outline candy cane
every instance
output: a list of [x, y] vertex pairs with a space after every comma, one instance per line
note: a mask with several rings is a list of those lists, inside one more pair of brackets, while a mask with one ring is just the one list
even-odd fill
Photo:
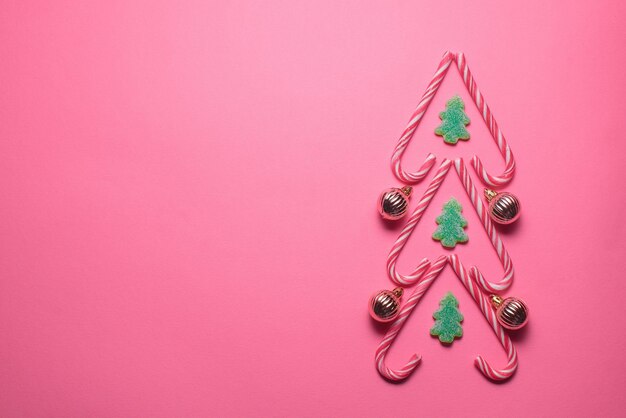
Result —
[[496, 381], [505, 380], [512, 376], [518, 366], [517, 352], [511, 340], [497, 320], [494, 310], [492, 308], [488, 297], [476, 287], [476, 283], [471, 279], [466, 268], [462, 264], [459, 260], [458, 255], [454, 254], [449, 256], [449, 261], [458, 278], [459, 278], [480, 308], [484, 316], [487, 320], [507, 353], [507, 365], [502, 369], [494, 369], [481, 355], [477, 356], [474, 363], [484, 376]]
[[435, 162], [436, 157], [430, 152], [424, 162], [417, 172], [411, 173], [404, 171], [401, 166], [401, 159], [421, 120], [444, 78], [451, 63], [454, 59], [454, 53], [446, 52], [443, 57], [420, 102], [411, 117], [408, 124], [400, 138], [392, 156], [392, 168], [397, 178], [402, 181], [408, 184], [414, 184], [420, 182], [427, 174]]
[[393, 381], [401, 381], [408, 377], [419, 364], [422, 357], [417, 354], [413, 354], [407, 363], [401, 368], [397, 370], [391, 369], [385, 365], [385, 361], [386, 355], [391, 345], [402, 328], [404, 324], [423, 295], [440, 272], [445, 266], [448, 258], [444, 255], [437, 258], [423, 278], [417, 285], [413, 292], [401, 309], [397, 319], [393, 323], [379, 345], [376, 351], [375, 359], [378, 371], [384, 377]]
[[489, 186], [496, 187], [502, 186], [510, 182], [514, 174], [515, 168], [515, 161], [509, 146], [484, 98], [480, 92], [476, 83], [468, 67], [463, 53], [454, 54], [448, 51], [444, 55], [420, 102], [411, 117], [394, 150], [391, 161], [392, 170], [398, 179], [407, 184], [415, 184], [422, 180], [434, 164], [436, 157], [430, 152], [418, 171], [413, 173], [407, 172], [402, 168], [401, 159], [420, 122], [442, 82], [452, 62], [455, 61], [468, 91], [482, 116], [501, 154], [505, 160], [505, 169], [501, 175], [497, 176], [490, 175], [486, 170], [480, 159], [475, 155], [472, 160], [472, 164], [482, 181]]
[[387, 258], [387, 264], [388, 274], [391, 280], [395, 283], [402, 286], [408, 286], [413, 284], [419, 280], [429, 267], [429, 262], [427, 258], [423, 259], [414, 271], [408, 275], [399, 274], [396, 270], [396, 264], [400, 254], [406, 243], [426, 209], [442, 183], [451, 166], [451, 160], [444, 159], [421, 199], [414, 210], [393, 246]]
[[505, 171], [499, 176], [491, 176], [485, 169], [479, 157], [474, 155], [472, 159], [472, 164], [475, 170], [485, 184], [495, 187], [503, 186], [510, 182], [513, 177], [515, 169], [515, 161], [509, 146], [484, 98], [481, 94], [477, 85], [470, 71], [463, 52], [456, 53], [456, 64], [468, 91], [481, 114], [490, 132], [492, 137], [495, 141], [501, 154], [505, 160]]
[[482, 293], [465, 268], [460, 262], [457, 255], [440, 256], [433, 264], [424, 277], [417, 285], [414, 291], [402, 308], [397, 319], [392, 325], [377, 348], [375, 356], [375, 362], [379, 373], [388, 380], [399, 381], [406, 379], [417, 367], [421, 360], [421, 356], [414, 353], [403, 367], [397, 370], [392, 369], [385, 365], [386, 354], [408, 318], [425, 292], [439, 275], [448, 261], [455, 273], [481, 310], [507, 352], [507, 365], [502, 369], [494, 369], [480, 354], [475, 360], [475, 364], [484, 375], [493, 380], [505, 380], [512, 376], [518, 367], [517, 353], [510, 339], [498, 322], [486, 296]]
[[473, 265], [470, 269], [470, 273], [475, 280], [488, 292], [500, 292], [506, 289], [511, 285], [514, 274], [514, 270], [512, 262], [508, 253], [487, 212], [487, 208], [483, 203], [473, 183], [462, 158], [458, 158], [454, 162], [457, 173], [479, 217], [504, 268], [504, 277], [497, 283], [487, 281], [477, 268]]

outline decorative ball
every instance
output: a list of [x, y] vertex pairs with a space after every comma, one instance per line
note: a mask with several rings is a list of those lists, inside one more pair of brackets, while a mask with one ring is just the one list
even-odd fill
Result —
[[369, 304], [369, 312], [372, 318], [377, 321], [385, 323], [392, 321], [397, 318], [400, 310], [400, 299], [403, 293], [403, 289], [399, 287], [392, 291], [386, 290], [382, 290], [374, 294], [371, 298]]
[[489, 203], [488, 212], [491, 219], [498, 224], [509, 224], [516, 221], [519, 217], [521, 212], [521, 206], [517, 197], [507, 192], [501, 192], [499, 193], [485, 188], [485, 195]]
[[496, 316], [499, 323], [505, 328], [511, 330], [518, 330], [525, 326], [528, 320], [529, 311], [527, 305], [519, 298], [510, 297], [503, 300], [502, 298], [496, 295], [492, 295], [491, 298], [492, 305], [496, 308]]
[[378, 201], [378, 208], [379, 212], [384, 219], [391, 220], [396, 220], [401, 218], [406, 215], [408, 207], [408, 199], [411, 193], [412, 188], [408, 186], [401, 189], [399, 188], [391, 188], [384, 191], [381, 194]]

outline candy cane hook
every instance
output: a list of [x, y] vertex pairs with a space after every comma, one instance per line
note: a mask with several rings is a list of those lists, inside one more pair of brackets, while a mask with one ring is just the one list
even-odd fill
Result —
[[504, 268], [504, 275], [499, 282], [491, 282], [486, 280], [477, 267], [473, 266], [470, 269], [470, 273], [473, 279], [480, 284], [486, 292], [500, 292], [508, 288], [512, 283], [514, 272], [512, 261], [493, 223], [489, 217], [487, 211], [476, 188], [473, 183], [463, 160], [459, 158], [454, 161], [455, 167], [458, 175], [469, 197], [498, 256]]
[[470, 276], [467, 270], [462, 264], [456, 254], [449, 256], [449, 261], [458, 278], [459, 278], [480, 308], [484, 316], [491, 326], [494, 332], [500, 341], [507, 354], [507, 363], [505, 367], [501, 369], [494, 369], [481, 355], [477, 356], [474, 363], [484, 376], [496, 381], [505, 380], [511, 377], [517, 369], [518, 365], [517, 352], [511, 340], [497, 320], [495, 313], [491, 306], [489, 299], [477, 286]]
[[394, 321], [376, 350], [375, 360], [378, 371], [382, 376], [392, 381], [400, 381], [406, 379], [414, 370], [419, 364], [421, 360], [421, 356], [417, 354], [413, 354], [407, 363], [399, 369], [395, 370], [388, 367], [385, 363], [385, 359], [388, 351], [399, 332], [417, 304], [426, 291], [440, 272], [445, 266], [448, 259], [448, 256], [441, 256], [435, 260], [430, 268], [401, 309], [396, 320]]
[[396, 264], [400, 254], [406, 243], [426, 209], [442, 183], [451, 166], [451, 160], [444, 159], [421, 199], [414, 210], [393, 246], [387, 258], [387, 264], [388, 274], [391, 280], [395, 283], [402, 286], [409, 286], [417, 282], [427, 270], [429, 266], [428, 258], [423, 259], [414, 271], [408, 275], [399, 274], [396, 270]]
[[478, 87], [468, 67], [463, 53], [454, 53], [447, 51], [444, 55], [436, 71], [418, 105], [411, 117], [394, 150], [391, 160], [392, 169], [396, 177], [401, 181], [408, 184], [416, 184], [424, 178], [434, 164], [436, 158], [432, 153], [428, 155], [419, 170], [413, 173], [407, 172], [402, 168], [401, 159], [424, 115], [442, 82], [452, 62], [455, 62], [467, 89], [478, 109], [500, 151], [505, 161], [505, 168], [502, 174], [495, 176], [488, 173], [479, 157], [475, 155], [472, 159], [472, 164], [482, 181], [489, 186], [498, 187], [505, 185], [511, 181], [515, 170], [515, 161], [511, 150], [494, 117]]

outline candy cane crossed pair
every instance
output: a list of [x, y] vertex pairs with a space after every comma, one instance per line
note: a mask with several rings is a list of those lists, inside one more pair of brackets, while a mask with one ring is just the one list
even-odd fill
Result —
[[390, 369], [385, 363], [387, 353], [395, 339], [419, 301], [426, 291], [443, 270], [447, 263], [451, 265], [454, 271], [474, 300], [479, 306], [482, 312], [500, 341], [507, 354], [507, 364], [501, 369], [493, 368], [481, 355], [477, 356], [474, 363], [484, 376], [495, 381], [505, 380], [511, 377], [516, 370], [518, 365], [517, 352], [512, 342], [496, 318], [494, 310], [490, 306], [488, 297], [478, 288], [477, 284], [470, 276], [468, 271], [459, 260], [458, 256], [453, 254], [449, 256], [441, 256], [437, 258], [401, 309], [398, 317], [391, 326], [376, 350], [375, 361], [378, 372], [387, 379], [394, 381], [400, 381], [406, 379], [418, 366], [421, 360], [421, 355], [413, 354], [407, 363], [399, 369]]
[[[481, 286], [486, 292], [500, 292], [508, 288], [512, 283], [514, 272], [512, 261], [501, 240], [474, 185], [462, 159], [456, 159], [454, 163], [457, 173], [479, 217], [504, 268], [504, 274], [501, 280], [497, 282], [487, 281], [477, 267], [473, 266], [469, 270], [471, 275]], [[387, 258], [387, 268], [390, 279], [395, 283], [402, 286], [409, 286], [418, 282], [430, 266], [427, 258], [423, 259], [415, 270], [410, 275], [404, 275], [396, 271], [396, 264], [402, 250], [440, 186], [448, 172], [452, 163], [450, 160], [444, 159], [428, 187], [407, 222], [393, 246]]]
[[456, 63], [467, 89], [483, 118], [505, 161], [505, 170], [498, 176], [489, 175], [479, 157], [475, 155], [472, 159], [472, 164], [482, 181], [489, 186], [496, 187], [505, 185], [511, 181], [515, 170], [515, 161], [507, 142], [468, 68], [464, 54], [460, 52], [456, 54], [448, 51], [444, 55], [420, 102], [411, 117], [397, 144], [392, 156], [391, 163], [392, 169], [396, 177], [401, 181], [408, 184], [414, 184], [420, 182], [428, 173], [435, 162], [436, 156], [430, 152], [417, 172], [407, 172], [402, 167], [401, 159], [427, 109], [441, 84], [452, 62]]

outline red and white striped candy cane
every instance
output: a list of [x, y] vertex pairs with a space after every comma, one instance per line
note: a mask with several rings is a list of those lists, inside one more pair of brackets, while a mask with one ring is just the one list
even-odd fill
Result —
[[401, 308], [398, 318], [394, 321], [376, 350], [375, 360], [378, 371], [384, 377], [390, 380], [395, 381], [403, 380], [408, 377], [419, 364], [422, 357], [414, 353], [407, 363], [399, 369], [395, 370], [386, 366], [385, 361], [386, 355], [392, 343], [417, 304], [430, 285], [447, 263], [448, 257], [444, 255], [437, 258], [423, 278], [417, 285], [411, 295]]
[[511, 285], [514, 274], [514, 270], [512, 262], [508, 253], [493, 223], [488, 215], [487, 208], [483, 203], [481, 197], [473, 183], [462, 158], [454, 160], [455, 167], [461, 181], [479, 217], [504, 268], [504, 275], [499, 282], [490, 282], [486, 280], [477, 267], [473, 266], [470, 269], [470, 273], [475, 280], [482, 286], [484, 290], [491, 293], [496, 292], [500, 292], [506, 289]]
[[476, 83], [468, 67], [463, 53], [454, 54], [448, 51], [444, 55], [420, 102], [412, 115], [394, 150], [391, 161], [392, 170], [399, 180], [408, 184], [415, 184], [423, 179], [435, 162], [436, 157], [430, 152], [418, 171], [413, 173], [407, 172], [402, 168], [401, 159], [420, 122], [443, 80], [452, 62], [456, 63], [468, 91], [485, 122], [505, 161], [505, 170], [498, 176], [489, 175], [480, 159], [475, 155], [472, 160], [472, 164], [482, 181], [489, 186], [496, 187], [502, 186], [511, 181], [515, 170], [515, 161], [509, 146], [484, 98], [480, 92]]
[[401, 181], [408, 184], [414, 184], [420, 182], [428, 173], [431, 168], [434, 164], [436, 159], [435, 155], [430, 152], [418, 171], [411, 173], [403, 170], [401, 164], [401, 159], [421, 120], [444, 78], [450, 65], [455, 58], [454, 53], [446, 52], [443, 57], [421, 100], [412, 115], [407, 126], [401, 135], [397, 145], [392, 156], [392, 168], [397, 178]]
[[428, 258], [423, 259], [414, 271], [408, 275], [399, 274], [396, 270], [396, 264], [400, 254], [406, 243], [444, 179], [450, 168], [452, 161], [444, 159], [421, 199], [414, 210], [393, 246], [387, 258], [387, 268], [390, 279], [395, 283], [402, 286], [409, 286], [417, 282], [427, 270], [429, 266]]
[[480, 308], [507, 353], [507, 363], [505, 367], [501, 369], [495, 369], [480, 355], [476, 357], [475, 362], [476, 367], [481, 371], [484, 376], [496, 381], [505, 380], [511, 377], [518, 367], [518, 360], [516, 350], [511, 340], [497, 320], [495, 312], [491, 306], [489, 299], [477, 286], [470, 276], [467, 270], [459, 260], [458, 255], [454, 254], [449, 256], [449, 261], [456, 274]]
[[510, 182], [513, 177], [515, 169], [515, 161], [509, 146], [484, 98], [481, 94], [477, 85], [470, 71], [463, 52], [456, 53], [456, 63], [467, 89], [483, 118], [490, 132], [492, 137], [495, 141], [501, 154], [505, 160], [505, 171], [499, 176], [491, 176], [485, 169], [479, 157], [474, 155], [472, 159], [472, 165], [485, 184], [495, 187], [503, 186]]

